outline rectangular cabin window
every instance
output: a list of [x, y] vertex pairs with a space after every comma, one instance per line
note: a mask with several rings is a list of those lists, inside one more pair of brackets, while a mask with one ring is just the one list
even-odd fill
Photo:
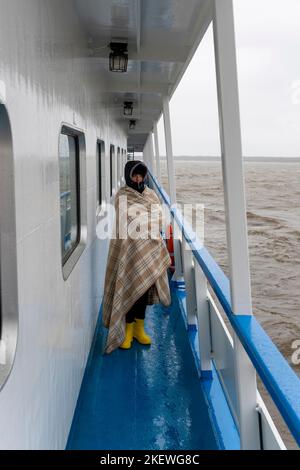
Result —
[[111, 144], [110, 151], [110, 195], [112, 198], [113, 194], [113, 190], [115, 189], [115, 147], [112, 145]]
[[97, 143], [97, 155], [96, 159], [97, 169], [97, 199], [98, 207], [101, 207], [103, 201], [102, 188], [102, 170], [103, 172], [102, 163], [102, 156], [104, 148], [104, 146], [103, 142], [99, 141]]
[[118, 146], [117, 155], [117, 181], [118, 187], [120, 187], [121, 181], [120, 182], [121, 176], [121, 168], [122, 164], [121, 155], [121, 151], [119, 147]]
[[79, 151], [79, 145], [78, 136], [69, 134], [63, 131], [60, 136], [59, 141], [59, 157], [60, 179], [60, 201], [61, 223], [61, 237], [62, 257], [64, 265], [79, 243], [80, 239], [80, 182]]
[[124, 175], [124, 171], [126, 163], [126, 153], [125, 149], [122, 149], [122, 181], [124, 185], [125, 180]]
[[124, 182], [124, 152], [122, 148], [121, 150], [121, 161], [120, 174], [120, 178], [121, 186]]

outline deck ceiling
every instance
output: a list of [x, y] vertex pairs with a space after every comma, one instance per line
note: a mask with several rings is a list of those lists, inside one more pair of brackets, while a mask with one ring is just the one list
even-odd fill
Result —
[[[75, 0], [75, 6], [87, 38], [86, 59], [88, 63], [101, 82], [101, 89], [105, 91], [105, 102], [113, 111], [117, 119], [122, 120], [128, 132], [128, 146], [134, 147], [138, 151], [142, 151], [148, 135], [152, 131], [154, 123], [159, 119], [162, 109], [162, 97], [167, 96], [171, 97], [206, 30], [211, 19], [212, 4], [211, 0]], [[108, 43], [122, 41], [128, 42], [129, 61], [127, 73], [120, 74], [110, 72], [108, 60], [109, 52]], [[134, 101], [134, 113], [131, 119], [135, 119], [137, 123], [135, 130], [130, 131], [126, 119], [123, 115], [123, 101]]]

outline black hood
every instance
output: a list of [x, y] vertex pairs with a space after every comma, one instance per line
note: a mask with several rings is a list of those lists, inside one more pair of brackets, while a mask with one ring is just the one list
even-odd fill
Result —
[[[143, 162], [136, 160], [132, 161], [128, 161], [125, 166], [125, 170], [124, 173], [126, 184], [130, 187], [141, 193], [144, 191], [145, 185], [145, 178], [147, 175], [148, 171], [147, 167]], [[140, 183], [136, 183], [131, 180], [131, 177], [136, 174], [140, 174], [144, 177], [144, 181]]]

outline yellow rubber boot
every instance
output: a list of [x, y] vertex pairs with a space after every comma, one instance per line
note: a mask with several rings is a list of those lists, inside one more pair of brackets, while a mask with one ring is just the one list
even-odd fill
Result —
[[132, 344], [133, 339], [134, 323], [126, 323], [126, 330], [124, 342], [120, 345], [121, 350], [122, 349], [130, 349]]
[[151, 343], [151, 338], [145, 333], [144, 326], [144, 320], [140, 319], [136, 319], [135, 322], [134, 326], [133, 337], [140, 343], [144, 345], [150, 345]]

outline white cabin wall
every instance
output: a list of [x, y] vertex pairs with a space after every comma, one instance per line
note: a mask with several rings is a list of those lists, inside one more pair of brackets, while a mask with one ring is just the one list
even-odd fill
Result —
[[[103, 281], [108, 243], [99, 241], [96, 236], [96, 142], [99, 137], [105, 141], [105, 167], [109, 168], [109, 148], [111, 143], [122, 148], [127, 148], [125, 131], [103, 105], [98, 113], [94, 102], [103, 100], [101, 78], [91, 71], [81, 57], [82, 48], [86, 46], [86, 40], [77, 21], [71, 0], [0, 0], [0, 79], [6, 86], [6, 107], [10, 118], [13, 138], [15, 175], [19, 315], [19, 334], [15, 363], [11, 374], [0, 394], [0, 449], [61, 449], [65, 447], [92, 339], [103, 292]], [[67, 281], [63, 280], [61, 261], [58, 138], [62, 122], [75, 125], [84, 131], [86, 143], [86, 187], [88, 231], [88, 241], [85, 250]]]

